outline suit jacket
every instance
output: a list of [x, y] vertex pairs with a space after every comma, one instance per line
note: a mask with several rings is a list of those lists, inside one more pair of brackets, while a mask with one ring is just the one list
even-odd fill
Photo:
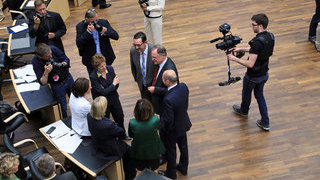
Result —
[[89, 112], [89, 114], [87, 115], [89, 131], [91, 132], [91, 136], [93, 141], [94, 150], [94, 154], [93, 155], [98, 157], [98, 158], [110, 160], [118, 160], [128, 151], [130, 147], [125, 142], [121, 140], [121, 136], [122, 137], [126, 136], [125, 131], [125, 130], [118, 126], [117, 125], [116, 123], [105, 117], [104, 116], [102, 120], [97, 120], [92, 117]]
[[161, 132], [166, 132], [164, 133], [174, 135], [177, 137], [184, 135], [187, 131], [189, 131], [192, 125], [189, 118], [187, 111], [188, 107], [189, 92], [188, 88], [185, 83], [181, 83], [171, 89], [168, 92], [164, 98], [164, 108], [163, 113], [160, 120], [160, 128]]
[[[142, 91], [143, 84], [141, 68], [140, 59], [140, 53], [136, 51], [134, 46], [132, 46], [130, 50], [130, 58], [131, 70], [134, 80], [137, 82], [140, 92]], [[152, 44], [148, 44], [148, 49], [146, 73], [146, 85], [147, 87], [151, 85], [156, 67], [152, 61], [151, 50], [153, 46]]]
[[147, 121], [139, 121], [135, 119], [131, 119], [129, 123], [129, 129], [128, 127], [129, 136], [133, 138], [133, 139], [131, 143], [131, 148], [130, 155], [133, 159], [142, 160], [152, 160], [160, 157], [161, 154], [165, 152], [165, 149], [163, 144], [158, 134], [159, 125], [159, 121], [158, 117], [154, 115], [154, 116]]
[[175, 71], [177, 75], [178, 81], [179, 84], [178, 72], [175, 65], [173, 61], [168, 57], [166, 62], [161, 70], [158, 75], [154, 85], [155, 87], [154, 93], [152, 95], [152, 104], [154, 108], [154, 112], [157, 114], [161, 115], [163, 109], [161, 108], [164, 95], [167, 93], [167, 87], [163, 84], [162, 79], [163, 72], [170, 69]]
[[108, 66], [106, 67], [108, 72], [106, 75], [106, 79], [105, 80], [102, 76], [98, 77], [97, 72], [98, 71], [94, 71], [90, 74], [90, 78], [92, 89], [92, 95], [93, 99], [94, 99], [99, 96], [103, 96], [107, 98], [108, 102], [111, 105], [115, 100], [113, 99], [118, 99], [119, 97], [117, 90], [119, 86], [119, 84], [115, 86], [113, 85], [113, 81], [116, 75], [112, 66]]
[[[29, 27], [30, 37], [34, 38], [35, 36], [36, 38], [36, 43], [45, 43], [49, 45], [53, 45], [57, 47], [62, 51], [64, 52], [64, 48], [62, 43], [61, 38], [65, 33], [66, 35], [66, 27], [60, 15], [60, 14], [54, 12], [48, 11], [47, 10], [47, 15], [46, 20], [41, 19], [41, 21], [38, 29], [36, 30], [35, 31], [34, 26], [33, 15], [34, 17], [36, 13], [37, 12], [33, 11], [27, 14], [29, 21]], [[48, 37], [48, 33], [51, 32], [55, 33], [55, 38], [49, 40]]]
[[72, 173], [74, 172], [68, 171], [62, 174], [58, 174], [53, 178], [50, 180], [77, 180], [76, 176]]
[[[91, 63], [92, 56], [97, 53], [96, 52], [96, 45], [94, 41], [93, 35], [91, 34], [87, 31], [87, 25], [85, 21], [81, 21], [81, 22], [77, 24], [76, 29], [76, 44], [78, 48], [79, 52], [79, 55], [82, 56], [82, 63], [86, 66], [92, 69], [94, 69], [94, 68]], [[102, 26], [107, 28], [107, 30], [104, 35], [99, 35], [100, 49], [102, 54], [106, 59], [106, 63], [107, 65], [111, 65], [115, 59], [116, 58], [110, 42], [110, 38], [116, 40], [120, 39], [118, 34], [111, 26], [107, 20], [103, 19], [99, 19], [98, 24]]]

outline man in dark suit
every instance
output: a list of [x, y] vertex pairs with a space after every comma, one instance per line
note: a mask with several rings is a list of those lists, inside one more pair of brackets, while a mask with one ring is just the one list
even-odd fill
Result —
[[82, 62], [87, 68], [89, 76], [94, 69], [91, 62], [93, 55], [98, 54], [102, 54], [106, 59], [106, 64], [111, 65], [116, 58], [110, 42], [110, 38], [115, 40], [119, 40], [119, 35], [111, 26], [107, 20], [103, 19], [99, 19], [97, 12], [93, 9], [91, 9], [86, 12], [85, 16], [85, 20], [84, 20], [77, 24], [76, 29], [77, 34], [76, 37], [76, 44], [78, 48], [80, 56], [82, 56]]
[[92, 6], [95, 7], [99, 4], [99, 8], [102, 9], [110, 7], [112, 5], [110, 3], [106, 3], [106, 0], [92, 0]]
[[29, 21], [30, 37], [36, 37], [36, 43], [44, 43], [49, 45], [53, 45], [57, 47], [62, 51], [64, 52], [63, 42], [62, 44], [61, 38], [66, 32], [66, 27], [60, 15], [60, 14], [54, 12], [48, 11], [47, 12], [47, 7], [43, 0], [36, 0], [35, 3], [35, 11], [28, 14]]
[[70, 171], [67, 172], [62, 174], [56, 174], [55, 160], [54, 159], [50, 154], [46, 153], [45, 153], [38, 159], [36, 163], [36, 167], [38, 171], [45, 179], [58, 180], [67, 180], [65, 179], [71, 180], [75, 180], [77, 179], [75, 175]]
[[[189, 118], [187, 111], [188, 107], [188, 103], [189, 91], [187, 86], [183, 83], [177, 84], [178, 79], [175, 71], [171, 70], [166, 70], [163, 74], [162, 78], [163, 82], [168, 88], [168, 92], [165, 96], [163, 101], [164, 107], [163, 105], [164, 110], [160, 120], [160, 135], [162, 139], [166, 149], [167, 153], [167, 167], [166, 171], [159, 170], [158, 173], [166, 176], [172, 179], [177, 179], [176, 170], [180, 171], [182, 175], [187, 175], [188, 167], [188, 150], [187, 137], [186, 132], [189, 131], [192, 125]], [[176, 145], [177, 143], [180, 151], [180, 159], [178, 164], [176, 166]]]
[[140, 91], [141, 97], [147, 99], [151, 102], [152, 101], [151, 96], [151, 94], [146, 87], [151, 86], [154, 74], [156, 67], [152, 61], [151, 52], [153, 45], [148, 43], [145, 33], [141, 32], [138, 32], [134, 35], [133, 40], [133, 45], [130, 50], [130, 57], [131, 71], [135, 81], [137, 82]]
[[167, 53], [165, 47], [161, 45], [156, 45], [152, 48], [151, 52], [152, 58], [153, 63], [156, 65], [156, 69], [153, 78], [151, 86], [148, 87], [149, 92], [152, 94], [152, 104], [154, 108], [155, 113], [160, 115], [161, 117], [162, 111], [162, 104], [163, 98], [167, 91], [167, 87], [163, 84], [162, 79], [163, 72], [170, 69], [174, 70], [177, 75], [177, 82], [179, 83], [178, 73], [175, 65], [173, 61], [168, 57], [167, 58]]

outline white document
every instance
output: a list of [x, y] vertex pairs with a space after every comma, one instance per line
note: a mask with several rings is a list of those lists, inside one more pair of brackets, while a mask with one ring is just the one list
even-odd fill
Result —
[[27, 83], [33, 82], [33, 81], [37, 80], [36, 76], [34, 75], [26, 75], [28, 76], [24, 76], [23, 78], [26, 82], [27, 80]]
[[26, 5], [26, 7], [34, 7], [35, 6], [34, 1], [30, 0]]
[[22, 23], [21, 25], [17, 25], [13, 27], [9, 28], [15, 33], [20, 32], [25, 30], [28, 29], [28, 26], [24, 26]]
[[23, 78], [25, 76], [35, 76], [35, 72], [33, 70], [33, 66], [32, 64], [28, 64], [28, 65], [15, 69], [13, 71], [17, 78]]
[[16, 84], [19, 83], [24, 83], [26, 81], [24, 79], [20, 78], [19, 79], [15, 79], [14, 81]]
[[45, 134], [52, 126], [56, 127], [54, 131], [53, 130], [50, 134], [46, 134], [46, 136], [50, 138], [51, 140], [61, 152], [62, 151], [72, 154], [78, 147], [81, 144], [82, 140], [80, 135], [79, 135], [73, 130], [69, 128], [68, 128], [61, 120], [56, 122], [42, 128], [41, 129]]
[[31, 91], [35, 91], [40, 89], [40, 84], [36, 82], [32, 83], [26, 83], [17, 85], [17, 91], [21, 93], [22, 92]]

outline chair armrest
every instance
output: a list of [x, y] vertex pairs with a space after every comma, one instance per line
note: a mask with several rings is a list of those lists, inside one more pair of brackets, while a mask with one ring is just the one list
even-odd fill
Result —
[[26, 143], [33, 143], [35, 146], [37, 150], [38, 148], [38, 146], [34, 140], [30, 139], [26, 139], [22, 140], [18, 142], [13, 144], [13, 147], [17, 147]]
[[15, 117], [21, 114], [23, 115], [26, 122], [30, 122], [29, 121], [25, 114], [21, 112], [17, 112], [15, 113], [4, 120], [4, 123], [7, 123], [14, 119]]
[[9, 10], [10, 14], [11, 13], [21, 14], [24, 18], [25, 19], [27, 19], [27, 17], [23, 12], [14, 10]]
[[64, 172], [66, 172], [66, 170], [63, 166], [63, 165], [58, 162], [55, 162], [55, 166], [57, 166], [61, 167]]

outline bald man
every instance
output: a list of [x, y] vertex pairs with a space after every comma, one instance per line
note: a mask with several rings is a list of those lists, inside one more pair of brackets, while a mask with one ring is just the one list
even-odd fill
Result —
[[[174, 70], [167, 70], [163, 72], [162, 80], [164, 85], [168, 87], [168, 92], [165, 96], [163, 102], [163, 106], [164, 110], [160, 119], [160, 135], [166, 149], [167, 167], [166, 171], [159, 170], [158, 173], [172, 179], [177, 179], [176, 170], [178, 170], [183, 175], [187, 176], [188, 166], [188, 152], [187, 137], [186, 132], [189, 131], [192, 125], [187, 112], [188, 108], [188, 104], [189, 92], [188, 88], [185, 83], [181, 83], [177, 84], [178, 78]], [[178, 144], [180, 155], [179, 163], [176, 166], [176, 144]]]

